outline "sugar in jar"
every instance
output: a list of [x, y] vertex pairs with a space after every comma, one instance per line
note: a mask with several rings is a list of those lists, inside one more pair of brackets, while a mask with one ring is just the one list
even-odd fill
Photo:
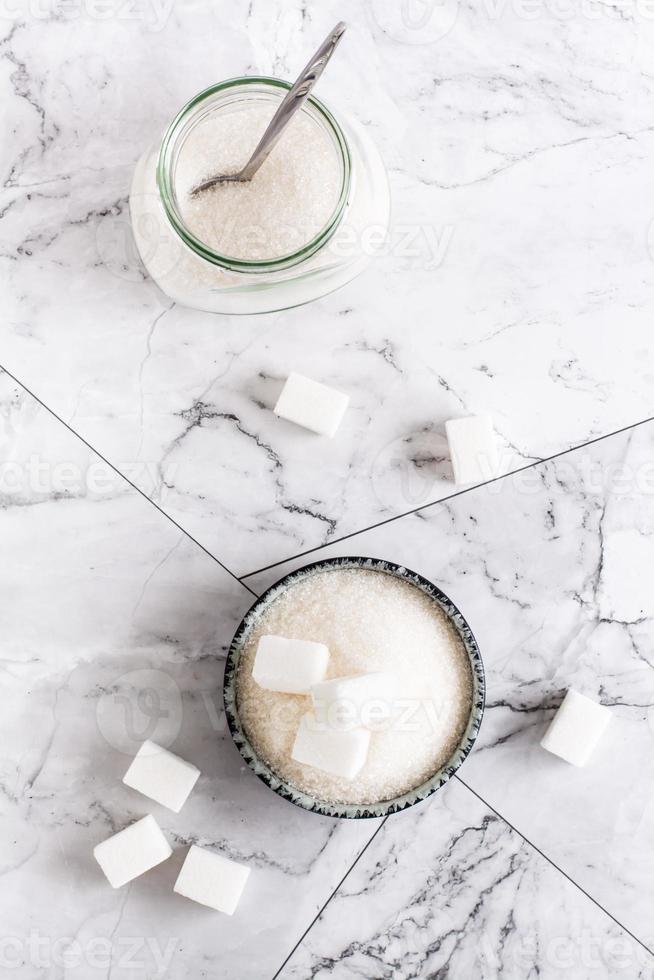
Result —
[[352, 121], [335, 117], [317, 98], [309, 97], [257, 173], [249, 182], [227, 182], [193, 195], [197, 183], [215, 174], [236, 172], [246, 163], [290, 85], [282, 80], [264, 77], [243, 77], [222, 82], [198, 94], [176, 115], [159, 144], [146, 152], [137, 165], [130, 194], [130, 211], [135, 240], [146, 269], [163, 291], [180, 304], [217, 313], [252, 313], [279, 310], [311, 301], [344, 285], [362, 271], [374, 253], [373, 243], [384, 240], [389, 223], [390, 199], [385, 167], [375, 146], [361, 126]]

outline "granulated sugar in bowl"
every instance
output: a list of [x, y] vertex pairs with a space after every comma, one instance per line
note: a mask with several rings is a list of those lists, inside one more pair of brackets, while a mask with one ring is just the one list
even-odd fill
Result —
[[[270, 788], [298, 805], [314, 811], [341, 817], [371, 817], [392, 813], [424, 799], [443, 785], [470, 752], [479, 729], [484, 705], [484, 671], [477, 643], [462, 614], [435, 585], [408, 569], [381, 560], [364, 558], [336, 558], [307, 566], [280, 580], [258, 599], [239, 626], [228, 655], [224, 689], [227, 718], [235, 742], [246, 762]], [[369, 731], [366, 761], [351, 779], [293, 759], [294, 744], [300, 728], [308, 719], [329, 737], [329, 723], [317, 724], [310, 692], [290, 694], [260, 687], [253, 678], [253, 666], [260, 638], [271, 635], [323, 644], [330, 649], [326, 679], [370, 676], [392, 678], [392, 695], [385, 711], [372, 711], [364, 724]], [[350, 725], [363, 724], [358, 716]]]

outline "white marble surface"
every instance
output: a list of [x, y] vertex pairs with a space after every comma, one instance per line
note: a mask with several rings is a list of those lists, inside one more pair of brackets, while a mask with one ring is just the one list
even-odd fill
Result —
[[652, 977], [652, 957], [605, 914], [455, 779], [443, 792], [436, 806], [419, 806], [406, 821], [390, 817], [306, 939], [282, 970], [280, 980], [323, 980], [336, 977], [394, 980], [413, 980], [417, 977], [475, 977], [513, 979], [612, 976], [632, 979]]
[[[79, 440], [0, 374], [0, 433], [3, 446], [0, 585], [1, 684], [0, 753], [0, 972], [3, 976], [80, 978], [185, 977], [257, 978], [273, 974], [375, 830], [368, 822], [337, 822], [297, 809], [269, 792], [242, 763], [223, 722], [221, 681], [223, 657], [239, 619], [253, 601], [253, 596], [136, 492], [119, 481], [101, 498], [66, 491], [65, 479], [99, 480], [103, 469]], [[236, 918], [213, 914], [171, 893], [188, 842], [204, 843], [252, 867], [251, 880]], [[176, 850], [172, 859], [122, 890], [112, 891], [91, 855], [94, 845], [147, 812], [153, 812]], [[135, 750], [145, 737], [154, 737], [197, 765], [203, 773], [183, 811], [177, 816], [120, 783]], [[38, 490], [31, 475], [19, 489], [17, 476], [35, 471], [35, 459], [40, 465]]]
[[[654, 423], [647, 423], [502, 480], [312, 553], [311, 559], [341, 554], [382, 557], [414, 569], [439, 585], [464, 613], [480, 645], [487, 674], [487, 707], [479, 739], [460, 776], [466, 783], [648, 947], [654, 948], [649, 908], [654, 898], [654, 867], [648, 842], [654, 833], [652, 756], [654, 692], [654, 603], [649, 585], [654, 555]], [[589, 767], [577, 770], [539, 748], [539, 740], [568, 686], [610, 705], [615, 716]], [[307, 559], [303, 558], [245, 580], [259, 589]]]
[[[654, 145], [654, 18], [646, 3], [486, 3], [313, 5], [154, 0], [38, 4], [22, 0], [0, 11], [0, 61], [5, 88], [0, 201], [0, 361], [22, 384], [0, 374], [0, 673], [4, 708], [0, 725], [0, 966], [13, 976], [93, 979], [307, 977], [654, 977], [652, 762], [653, 657], [654, 423], [585, 445], [652, 415], [649, 347], [654, 299], [651, 162]], [[326, 543], [316, 555], [367, 553], [406, 563], [436, 581], [461, 607], [479, 637], [489, 676], [489, 703], [479, 743], [457, 781], [427, 804], [383, 824], [326, 821], [279, 800], [242, 767], [219, 715], [222, 659], [236, 623], [260, 589]], [[357, 282], [309, 307], [263, 317], [222, 318], [174, 307], [145, 276], [131, 243], [125, 199], [134, 162], [187, 97], [220, 78], [254, 71], [291, 76], [329, 27], [345, 13], [351, 30], [320, 90], [333, 109], [357, 116], [379, 144], [389, 168], [394, 204], [392, 247]], [[130, 753], [146, 733], [165, 740], [204, 771], [182, 815], [155, 812], [176, 847], [173, 860], [120, 892], [109, 889], [91, 858], [92, 845], [148, 810], [148, 803], [119, 783]], [[454, 497], [442, 426], [445, 418], [479, 410], [493, 414], [507, 473], [576, 445], [584, 448]], [[204, 842], [251, 865], [253, 873], [239, 914], [230, 920], [198, 909], [169, 892], [189, 840]], [[612, 706], [616, 721], [589, 769], [574, 771], [537, 748], [540, 735], [569, 683]], [[328, 443], [275, 418], [269, 410], [291, 368], [349, 392], [352, 405], [336, 440]], [[367, 531], [361, 530], [439, 499], [435, 506]]]
[[[332, 107], [360, 118], [378, 143], [389, 167], [395, 208], [390, 253], [352, 285], [314, 305], [271, 316], [222, 318], [173, 307], [144, 275], [130, 241], [125, 199], [134, 162], [188, 97], [215, 80], [245, 72], [291, 74], [344, 8], [332, 0], [311, 9], [299, 2], [239, 4], [143, 0], [128, 9], [122, 0], [109, 0], [114, 16], [93, 18], [92, 0], [79, 0], [78, 16], [34, 17], [32, 0], [18, 0], [16, 17], [1, 20], [4, 79], [13, 91], [4, 111], [9, 138], [2, 145], [2, 274], [6, 282], [0, 362], [240, 575], [452, 492], [448, 468], [442, 464], [442, 423], [449, 415], [491, 410], [505, 446], [504, 467], [556, 452], [650, 415], [651, 366], [647, 355], [654, 298], [654, 267], [650, 253], [651, 179], [654, 25], [642, 0], [615, 7], [586, 0], [567, 13], [554, 4], [523, 2], [426, 5], [375, 0], [347, 6], [350, 32], [320, 89]], [[329, 444], [272, 417], [269, 409], [291, 368], [350, 392], [353, 404], [337, 441]]]

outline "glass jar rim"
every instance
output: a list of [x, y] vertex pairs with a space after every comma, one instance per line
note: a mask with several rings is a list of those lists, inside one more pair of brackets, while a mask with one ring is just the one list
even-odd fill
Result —
[[172, 175], [173, 154], [176, 137], [192, 113], [206, 101], [216, 94], [240, 87], [255, 86], [268, 86], [274, 89], [289, 90], [292, 83], [269, 76], [243, 76], [225, 80], [203, 90], [186, 103], [170, 123], [163, 137], [159, 153], [156, 176], [159, 193], [166, 215], [172, 227], [185, 244], [201, 257], [215, 265], [234, 271], [245, 272], [264, 272], [278, 270], [296, 265], [312, 255], [332, 237], [342, 217], [349, 197], [351, 184], [351, 157], [348, 142], [340, 126], [331, 112], [321, 101], [312, 96], [307, 99], [302, 111], [308, 107], [331, 132], [340, 155], [342, 166], [342, 179], [340, 193], [333, 211], [325, 224], [313, 237], [300, 248], [290, 253], [269, 259], [249, 260], [223, 255], [213, 250], [193, 234], [183, 220], [176, 206]]

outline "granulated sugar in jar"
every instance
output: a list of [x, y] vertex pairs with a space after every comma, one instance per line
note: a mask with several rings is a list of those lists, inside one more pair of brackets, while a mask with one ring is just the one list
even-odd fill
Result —
[[241, 184], [227, 183], [191, 198], [190, 189], [209, 176], [238, 171], [245, 163], [291, 85], [275, 78], [245, 77], [224, 81], [196, 95], [175, 116], [160, 142], [146, 150], [136, 167], [129, 196], [134, 240], [147, 271], [167, 295], [181, 305], [226, 314], [269, 312], [308, 302], [335, 290], [359, 274], [384, 246], [390, 215], [390, 198], [385, 166], [365, 126], [339, 115], [338, 119], [314, 95], [309, 97], [251, 181]]
[[296, 114], [265, 162], [250, 181], [242, 182], [226, 181], [196, 195], [190, 193], [195, 186], [210, 175], [235, 173], [247, 162], [274, 113], [274, 105], [246, 103], [237, 105], [229, 111], [208, 116], [196, 126], [185, 142], [177, 162], [176, 185], [181, 215], [190, 231], [215, 252], [238, 259], [250, 261], [275, 259], [293, 252], [310, 242], [328, 222], [338, 203], [342, 180], [341, 166], [334, 141], [312, 115], [303, 111]]

